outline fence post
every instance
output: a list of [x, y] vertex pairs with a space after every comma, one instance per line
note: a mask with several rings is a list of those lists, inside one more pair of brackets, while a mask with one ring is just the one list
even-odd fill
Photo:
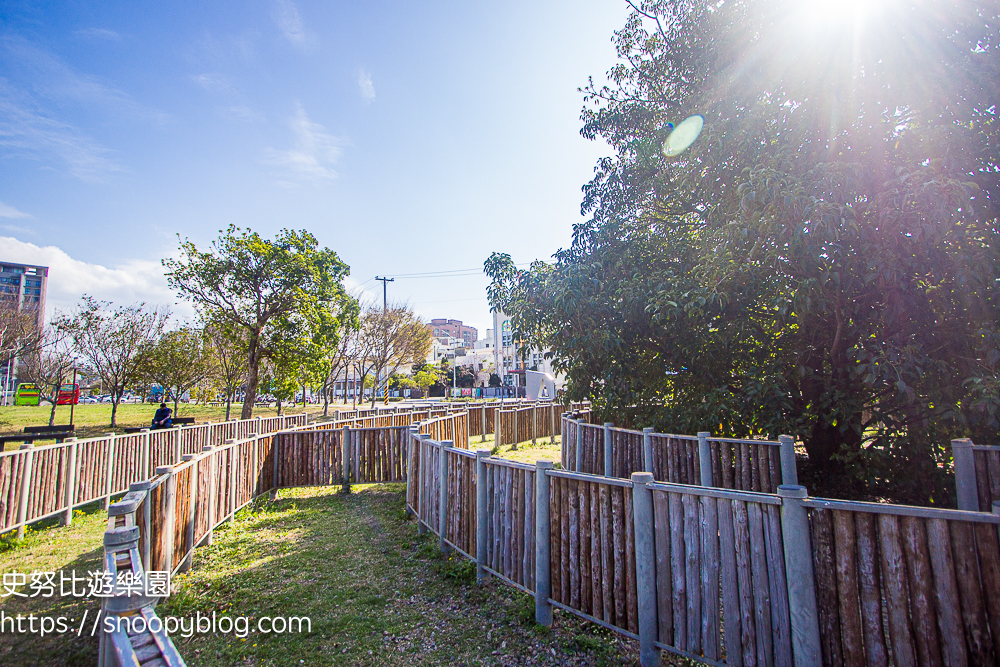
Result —
[[973, 444], [971, 439], [964, 438], [951, 440], [952, 447], [958, 506], [958, 510], [979, 511], [978, 492], [975, 469], [975, 462], [972, 448]]
[[181, 441], [182, 433], [180, 424], [173, 427], [174, 431], [174, 447], [173, 445], [174, 453], [173, 459], [175, 466], [181, 462], [182, 451], [182, 445]]
[[653, 667], [660, 665], [660, 651], [655, 645], [658, 630], [656, 588], [656, 568], [653, 531], [653, 505], [651, 491], [645, 486], [655, 480], [650, 472], [634, 472], [631, 476], [633, 487], [633, 512], [635, 553], [636, 583], [638, 603], [638, 625], [640, 649], [640, 664], [644, 667]]
[[140, 430], [142, 437], [142, 449], [141, 470], [140, 479], [147, 479], [152, 477], [151, 442], [151, 433], [148, 427]]
[[489, 517], [487, 513], [488, 504], [487, 485], [487, 468], [485, 459], [491, 454], [486, 450], [476, 450], [476, 544], [477, 584], [483, 584], [488, 579], [487, 574], [484, 568], [487, 557], [487, 533]]
[[440, 471], [438, 524], [439, 534], [439, 548], [442, 553], [447, 553], [452, 549], [446, 544], [447, 526], [448, 500], [447, 494], [448, 488], [447, 476], [448, 474], [448, 461], [447, 450], [453, 447], [453, 442], [447, 440], [440, 442], [439, 457]]
[[643, 434], [643, 453], [644, 471], [653, 474], [652, 434], [655, 430], [651, 427], [645, 427], [642, 432]]
[[151, 552], [150, 539], [151, 507], [151, 482], [147, 480], [135, 482], [130, 484], [128, 490], [130, 492], [141, 491], [145, 493], [142, 505], [143, 526], [146, 532], [143, 541], [141, 557], [144, 571], [147, 572], [151, 569], [150, 556]]
[[164, 486], [164, 506], [163, 527], [160, 537], [163, 542], [162, 552], [165, 562], [156, 568], [170, 572], [173, 570], [173, 557], [175, 525], [176, 496], [177, 484], [173, 466], [159, 466], [154, 471], [156, 475], [166, 475], [167, 479], [163, 482]]
[[105, 496], [103, 506], [104, 512], [109, 509], [111, 502], [113, 478], [113, 473], [115, 458], [116, 440], [114, 432], [105, 433], [105, 437], [108, 438], [108, 455], [106, 461]]
[[214, 527], [216, 523], [217, 509], [217, 458], [214, 453], [214, 447], [210, 445], [206, 445], [202, 447], [202, 453], [209, 453], [208, 492], [207, 525], [208, 526], [207, 533], [205, 540], [205, 545], [211, 545], [214, 540]]
[[822, 662], [819, 624], [813, 567], [813, 561], [808, 518], [803, 501], [808, 495], [805, 487], [796, 485], [779, 485], [778, 494], [782, 500], [781, 511], [782, 541], [784, 556], [790, 613], [793, 660], [796, 667], [819, 666]]
[[698, 443], [700, 478], [700, 486], [713, 487], [713, 479], [711, 461], [711, 454], [708, 439], [710, 432], [697, 432]]
[[27, 450], [24, 456], [23, 474], [22, 474], [18, 508], [17, 523], [18, 521], [17, 538], [23, 540], [25, 533], [25, 527], [27, 516], [28, 501], [31, 488], [33, 453], [34, 447], [33, 443], [25, 443], [20, 446], [19, 450]]
[[272, 444], [271, 444], [273, 468], [272, 477], [272, 488], [270, 498], [272, 502], [276, 500], [279, 488], [280, 488], [279, 479], [280, 468], [279, 467], [279, 452], [281, 439], [280, 435], [276, 434], [272, 436]]
[[499, 449], [502, 444], [502, 436], [500, 424], [500, 413], [502, 408], [494, 408], [494, 433], [495, 437], [494, 446], [494, 451], [499, 451]]
[[518, 406], [515, 402], [512, 412], [513, 428], [513, 435], [511, 447], [511, 451], [517, 451], [519, 441], [518, 420]]
[[413, 440], [418, 436], [419, 427], [415, 425], [411, 425], [406, 428], [406, 445], [407, 459], [406, 482], [406, 493], [404, 506], [410, 512], [409, 503], [413, 480], [414, 459], [415, 449], [413, 445]]
[[603, 424], [604, 432], [604, 476], [611, 477], [613, 470], [613, 449], [611, 429], [613, 426], [613, 422], [606, 422]]
[[537, 405], [532, 406], [532, 443], [533, 445], [537, 444], [537, 432], [538, 428], [537, 417]]
[[66, 508], [62, 518], [61, 525], [66, 526], [71, 525], [72, 521], [74, 503], [76, 499], [76, 475], [78, 446], [77, 439], [74, 437], [63, 440], [70, 446], [67, 456], [66, 488], [64, 496]]
[[228, 445], [229, 455], [229, 512], [226, 516], [227, 519], [235, 517], [236, 507], [236, 482], [237, 458], [236, 439], [225, 440], [223, 445]]
[[577, 419], [575, 422], [576, 425], [575, 434], [574, 453], [575, 457], [575, 472], [582, 472], [582, 462], [581, 464], [583, 447], [583, 420]]
[[550, 435], [550, 444], [554, 444], [554, 440], [556, 431], [556, 408], [553, 397], [553, 403], [547, 407], [548, 409], [550, 417], [550, 424], [551, 428]]
[[[185, 557], [179, 565], [179, 572], [186, 572], [191, 568], [193, 559], [197, 496], [196, 492], [198, 484], [198, 465], [196, 461], [190, 467], [191, 471], [188, 492], [188, 513], [186, 531], [187, 544], [189, 545], [189, 550]], [[197, 456], [194, 454], [185, 454], [181, 456], [183, 462], [191, 461]]]
[[780, 451], [780, 456], [782, 480], [782, 485], [793, 486], [798, 486], [797, 467], [794, 446], [794, 440], [792, 436], [784, 435], [779, 435]]
[[535, 621], [542, 626], [551, 627], [553, 614], [549, 600], [551, 596], [550, 529], [550, 481], [547, 471], [553, 468], [553, 463], [549, 461], [537, 461], [535, 473], [535, 593]]
[[425, 500], [424, 496], [425, 488], [425, 480], [427, 476], [427, 472], [425, 464], [425, 458], [424, 441], [429, 437], [423, 434], [419, 434], [417, 440], [417, 456], [419, 457], [418, 476], [416, 480], [418, 487], [417, 519], [418, 523], [417, 531], [419, 536], [427, 532], [427, 526], [424, 522], [422, 517]]
[[343, 493], [350, 494], [350, 461], [351, 449], [350, 445], [351, 437], [351, 427], [345, 426], [342, 433], [341, 444], [342, 468], [342, 489]]

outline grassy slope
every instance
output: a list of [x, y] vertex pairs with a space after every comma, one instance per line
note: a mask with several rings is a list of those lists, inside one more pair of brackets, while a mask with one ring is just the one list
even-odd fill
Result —
[[[533, 624], [533, 599], [502, 584], [474, 585], [474, 566], [459, 558], [441, 558], [433, 535], [417, 536], [415, 523], [403, 513], [402, 485], [354, 486], [355, 493], [346, 497], [329, 488], [284, 490], [276, 503], [261, 501], [239, 513], [237, 520], [217, 530], [214, 545], [196, 550], [193, 571], [175, 578], [176, 593], [157, 609], [162, 616], [222, 613], [247, 616], [309, 616], [313, 622], [311, 634], [251, 635], [244, 640], [230, 635], [198, 635], [174, 640], [189, 665], [430, 665], [434, 664], [497, 665], [545, 664], [588, 665], [638, 664], [635, 643], [558, 611], [552, 632]], [[99, 567], [105, 514], [95, 509], [78, 513], [72, 527], [33, 530], [22, 544], [0, 554], [0, 572], [43, 570], [90, 570]], [[91, 665], [96, 658], [96, 639], [85, 637], [0, 634], [0, 664], [47, 665]], [[0, 604], [5, 613], [59, 614], [79, 619], [87, 608], [91, 619], [99, 606], [93, 601], [64, 598], [23, 600], [6, 597]], [[554, 445], [524, 443], [514, 452], [505, 447], [500, 456], [530, 462], [540, 459], [559, 460], [558, 437]], [[664, 664], [689, 664], [665, 654]]]

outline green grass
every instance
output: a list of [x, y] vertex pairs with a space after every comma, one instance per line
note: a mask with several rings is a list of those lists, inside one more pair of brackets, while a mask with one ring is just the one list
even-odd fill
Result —
[[[33, 406], [0, 406], [0, 435], [20, 432], [26, 426], [48, 425], [51, 405]], [[74, 421], [78, 438], [99, 436], [110, 431], [111, 404], [82, 404], [74, 407]], [[119, 428], [148, 426], [159, 404], [123, 404], [118, 407], [116, 419]], [[225, 406], [183, 404], [179, 406], [178, 417], [195, 417], [197, 422], [222, 421], [225, 417]], [[55, 424], [69, 424], [70, 406], [57, 406]], [[277, 414], [276, 408], [259, 407], [254, 409], [254, 416], [269, 417]], [[283, 406], [283, 413], [294, 414], [303, 411], [302, 405], [294, 406]], [[233, 405], [231, 418], [239, 418], [241, 405]], [[307, 411], [311, 413], [322, 412], [322, 406], [309, 405]], [[7, 443], [7, 449], [17, 449], [20, 443]], [[42, 444], [43, 440], [35, 443]]]
[[[215, 613], [254, 617], [251, 628], [261, 616], [309, 616], [313, 625], [310, 633], [278, 635], [251, 634], [244, 639], [224, 634], [174, 638], [188, 666], [270, 665], [637, 665], [636, 643], [559, 611], [551, 631], [534, 623], [532, 598], [498, 582], [475, 586], [475, 567], [458, 556], [440, 556], [434, 536], [417, 536], [415, 522], [403, 512], [402, 485], [356, 487], [348, 497], [330, 488], [283, 490], [277, 502], [260, 501], [240, 512], [234, 521], [216, 530], [214, 545], [196, 550], [193, 570], [174, 579], [177, 592], [157, 607], [160, 617]], [[0, 554], [0, 571], [98, 567], [104, 516], [99, 513], [82, 516], [70, 528], [54, 528], [33, 533], [21, 544]], [[36, 665], [95, 664], [97, 642], [85, 637], [0, 635], [0, 664]], [[80, 618], [85, 608], [96, 611], [98, 605], [68, 598], [24, 600], [6, 599], [0, 605], [7, 614], [30, 611]]]
[[[494, 455], [506, 459], [532, 464], [540, 460], [547, 460], [559, 464], [561, 457], [561, 436], [557, 435], [554, 439], [554, 443], [550, 443], [548, 438], [539, 438], [534, 445], [530, 440], [513, 446], [505, 445], [494, 451]], [[480, 444], [479, 437], [470, 438], [470, 449], [489, 448], [496, 449], [491, 435], [487, 435], [486, 444]]]

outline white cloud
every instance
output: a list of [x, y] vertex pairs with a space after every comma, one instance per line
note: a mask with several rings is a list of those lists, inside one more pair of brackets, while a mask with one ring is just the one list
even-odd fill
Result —
[[120, 40], [120, 36], [116, 31], [104, 28], [88, 28], [84, 29], [76, 30], [76, 34], [85, 37], [114, 41]]
[[0, 77], [0, 145], [6, 153], [44, 161], [53, 159], [64, 162], [69, 174], [88, 182], [101, 182], [112, 173], [125, 171], [111, 156], [111, 151], [85, 135], [73, 126], [50, 117], [39, 107], [32, 98], [12, 88]]
[[234, 88], [227, 78], [219, 74], [209, 73], [204, 73], [197, 75], [192, 75], [192, 80], [205, 90], [209, 92], [216, 92], [226, 94], [231, 94], [235, 92]]
[[0, 218], [26, 218], [33, 217], [28, 214], [20, 211], [13, 207], [0, 202]]
[[359, 73], [358, 83], [361, 94], [364, 99], [369, 102], [373, 101], [376, 96], [374, 87], [369, 73], [362, 69]]
[[295, 138], [294, 147], [288, 150], [280, 151], [269, 148], [267, 155], [270, 163], [286, 167], [294, 174], [311, 180], [320, 179], [332, 179], [337, 177], [337, 172], [332, 168], [342, 152], [341, 147], [347, 142], [328, 133], [325, 127], [310, 120], [302, 106], [298, 104], [296, 113], [289, 122]]
[[277, 0], [276, 6], [277, 12], [277, 24], [283, 35], [290, 43], [296, 46], [304, 46], [311, 42], [311, 37], [305, 30], [297, 8], [292, 0]]
[[10, 237], [0, 237], [0, 247], [4, 247], [2, 260], [49, 267], [46, 302], [47, 318], [56, 310], [68, 311], [75, 307], [84, 293], [122, 306], [142, 301], [152, 305], [169, 305], [176, 316], [191, 318], [194, 312], [190, 304], [178, 300], [167, 284], [161, 264], [157, 261], [143, 260], [128, 260], [117, 267], [111, 268], [75, 259], [56, 246], [39, 246]]

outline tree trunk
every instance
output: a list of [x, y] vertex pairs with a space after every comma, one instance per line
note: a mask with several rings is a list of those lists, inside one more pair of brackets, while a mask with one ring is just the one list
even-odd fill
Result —
[[227, 391], [226, 400], [226, 413], [225, 420], [228, 421], [230, 420], [231, 411], [231, 407], [232, 393]]
[[329, 394], [328, 392], [329, 388], [329, 380], [325, 380], [323, 387], [323, 393], [324, 403], [323, 416], [326, 417], [328, 416]]
[[280, 416], [282, 415], [282, 399], [279, 397], [276, 402], [277, 404], [277, 415]]
[[52, 405], [50, 413], [49, 423], [49, 427], [54, 426], [54, 419], [56, 411], [58, 396], [57, 392], [52, 399]]
[[112, 403], [111, 422], [110, 424], [111, 428], [115, 428], [117, 425], [116, 420], [116, 416], [118, 404], [120, 400], [120, 396], [112, 392]]
[[259, 381], [259, 371], [260, 357], [259, 332], [251, 332], [250, 336], [249, 345], [248, 371], [244, 401], [241, 412], [241, 419], [251, 419], [256, 400]]
[[179, 393], [180, 395], [179, 387], [178, 390], [173, 392], [174, 404], [173, 417], [177, 417], [178, 415]]

